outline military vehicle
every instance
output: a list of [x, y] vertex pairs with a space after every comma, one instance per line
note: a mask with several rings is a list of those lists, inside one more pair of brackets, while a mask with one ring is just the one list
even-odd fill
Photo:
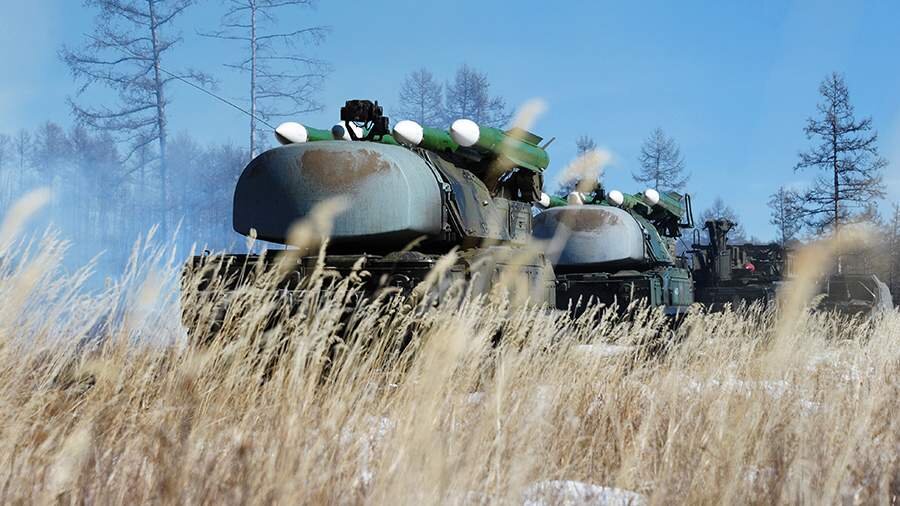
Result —
[[776, 244], [750, 244], [734, 245], [728, 243], [728, 234], [736, 224], [728, 219], [708, 220], [703, 224], [707, 235], [707, 241], [702, 241], [700, 229], [694, 231], [691, 254], [693, 258], [692, 265], [696, 301], [715, 311], [724, 309], [727, 305], [736, 306], [742, 303], [760, 302], [765, 304], [775, 299], [777, 286], [783, 278], [784, 258], [783, 248]]
[[547, 243], [546, 253], [553, 263], [557, 281], [556, 302], [559, 309], [567, 310], [578, 316], [593, 304], [615, 305], [620, 312], [625, 312], [631, 303], [643, 301], [652, 306], [662, 306], [667, 316], [683, 315], [694, 301], [691, 273], [674, 254], [674, 239], [680, 236], [683, 229], [693, 227], [690, 196], [648, 189], [643, 193], [628, 195], [616, 190], [606, 193], [602, 187], [589, 196], [574, 191], [565, 201], [557, 197], [535, 218], [534, 235]]
[[[756, 302], [766, 304], [773, 302], [782, 284], [791, 282], [788, 252], [779, 244], [729, 244], [727, 235], [736, 224], [726, 219], [705, 221], [706, 242], [701, 240], [701, 231], [695, 229], [691, 253], [693, 258], [692, 264], [696, 301], [715, 311], [745, 303]], [[845, 258], [844, 272], [836, 272], [825, 275], [817, 281], [816, 292], [818, 294], [815, 305], [818, 310], [835, 311], [851, 314], [875, 313], [892, 307], [891, 295], [887, 285], [866, 269], [865, 265], [854, 266], [850, 258]]]
[[[311, 128], [297, 123], [285, 123], [276, 128], [275, 137], [282, 145], [254, 157], [241, 174], [234, 192], [233, 225], [237, 233], [288, 247], [291, 226], [309, 216], [316, 205], [336, 196], [346, 196], [350, 206], [335, 218], [324, 258], [325, 269], [347, 276], [358, 263], [370, 274], [365, 284], [365, 294], [387, 287], [409, 293], [422, 281], [441, 256], [458, 247], [458, 261], [446, 275], [446, 284], [463, 280], [474, 294], [485, 293], [494, 285], [500, 272], [513, 265], [527, 280], [531, 302], [553, 304], [554, 294], [552, 268], [541, 254], [523, 260], [522, 249], [532, 236], [532, 203], [541, 198], [542, 172], [550, 162], [540, 137], [520, 129], [503, 131], [460, 119], [446, 131], [403, 120], [389, 131], [389, 121], [376, 101], [349, 100], [341, 110], [341, 122], [329, 130]], [[274, 265], [285, 250], [271, 249], [259, 254], [207, 254], [193, 258], [191, 269], [204, 269], [231, 290], [259, 272], [259, 264]], [[317, 265], [319, 251], [304, 251], [293, 264], [278, 293], [291, 293]], [[202, 294], [213, 278], [194, 288]]]
[[820, 310], [831, 311], [836, 311], [848, 314], [861, 315], [875, 314], [893, 309], [892, 297], [888, 286], [874, 274], [852, 273], [831, 274], [819, 281], [818, 289], [820, 296], [816, 308]]

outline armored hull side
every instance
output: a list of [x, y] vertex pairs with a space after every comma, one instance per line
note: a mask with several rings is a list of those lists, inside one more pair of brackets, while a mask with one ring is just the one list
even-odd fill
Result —
[[240, 177], [234, 195], [234, 229], [244, 235], [251, 235], [253, 229], [259, 239], [285, 244], [290, 225], [308, 216], [316, 205], [337, 195], [350, 199], [351, 205], [335, 219], [330, 244], [337, 249], [353, 246], [360, 251], [390, 251], [402, 248], [420, 236], [433, 237], [442, 231], [442, 198], [435, 174], [426, 162], [410, 150], [395, 146], [376, 143], [353, 143], [341, 141], [323, 141], [314, 143], [292, 144], [276, 148], [261, 154], [248, 165]]

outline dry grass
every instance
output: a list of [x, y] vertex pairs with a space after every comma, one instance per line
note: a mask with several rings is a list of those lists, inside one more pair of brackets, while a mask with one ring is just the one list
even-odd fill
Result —
[[[202, 349], [185, 345], [175, 289], [178, 268], [169, 253], [138, 244], [131, 267], [104, 292], [87, 295], [80, 289], [87, 272], [63, 273], [59, 265], [65, 246], [50, 235], [28, 247], [4, 237], [0, 279], [0, 503], [135, 503], [418, 504], [557, 503], [564, 499], [602, 499], [590, 484], [629, 490], [641, 495], [603, 497], [655, 504], [816, 503], [896, 503], [900, 490], [900, 316], [894, 313], [877, 320], [852, 320], [795, 310], [791, 322], [779, 322], [778, 313], [751, 307], [723, 314], [692, 314], [684, 325], [680, 343], [658, 358], [610, 352], [651, 336], [662, 323], [659, 314], [640, 310], [631, 321], [584, 318], [576, 322], [546, 310], [508, 305], [503, 299], [446, 300], [436, 309], [412, 308], [397, 299], [377, 300], [348, 318], [340, 310], [354, 292], [348, 279], [300, 302], [299, 309], [266, 333], [260, 291], [247, 290], [234, 302], [252, 309], [244, 319], [226, 321], [226, 338]], [[399, 355], [398, 343], [411, 336], [413, 345]], [[499, 346], [490, 345], [498, 330], [504, 338]], [[314, 282], [331, 284], [325, 272]]]

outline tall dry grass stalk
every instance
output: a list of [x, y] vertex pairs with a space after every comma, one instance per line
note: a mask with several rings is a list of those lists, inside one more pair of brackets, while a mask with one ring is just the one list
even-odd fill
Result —
[[[664, 322], [658, 312], [637, 308], [628, 320], [592, 311], [575, 322], [560, 313], [509, 302], [500, 291], [485, 297], [466, 297], [462, 286], [436, 304], [385, 296], [361, 304], [353, 279], [336, 279], [320, 268], [290, 312], [280, 310], [264, 280], [233, 293], [218, 338], [206, 346], [187, 346], [177, 299], [179, 268], [169, 250], [153, 247], [153, 239], [137, 243], [128, 270], [99, 294], [79, 290], [91, 269], [66, 273], [59, 264], [66, 246], [50, 234], [31, 242], [5, 238], [0, 274], [0, 503], [406, 504], [533, 504], [596, 500], [657, 504], [812, 503], [896, 503], [900, 488], [900, 317], [895, 313], [871, 321], [796, 310], [787, 328], [776, 310], [752, 306], [720, 314], [692, 313], [681, 329], [678, 343], [661, 356], [641, 357], [619, 351], [653, 337]], [[185, 308], [200, 320], [216, 317], [208, 306]], [[428, 282], [440, 283], [440, 270]]]

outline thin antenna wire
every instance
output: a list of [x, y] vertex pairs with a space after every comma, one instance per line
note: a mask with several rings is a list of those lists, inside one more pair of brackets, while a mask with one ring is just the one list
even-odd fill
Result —
[[[224, 98], [204, 88], [193, 83], [179, 75], [178, 75], [167, 70], [160, 65], [157, 64], [157, 68], [162, 72], [218, 100], [234, 108], [250, 117], [255, 119], [264, 125], [274, 130], [276, 128], [263, 119], [255, 115]], [[136, 58], [147, 59], [133, 52], [126, 47], [119, 48]], [[100, 42], [97, 38], [89, 34], [87, 36], [95, 41]]]
[[166, 70], [160, 66], [159, 69], [166, 74], [194, 88], [215, 98], [253, 118], [270, 128], [274, 130], [276, 128], [264, 120], [237, 105], [218, 95], [180, 76]]

